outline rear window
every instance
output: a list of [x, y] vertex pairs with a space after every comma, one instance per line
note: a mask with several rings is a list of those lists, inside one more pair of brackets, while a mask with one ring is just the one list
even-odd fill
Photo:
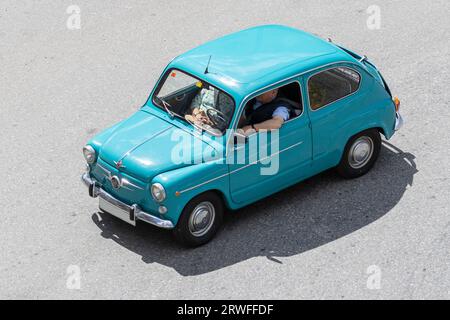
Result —
[[361, 78], [360, 74], [351, 68], [343, 67], [332, 68], [314, 75], [308, 80], [308, 90], [310, 106], [312, 110], [316, 110], [329, 104], [330, 104], [351, 94], [358, 90], [360, 84]]

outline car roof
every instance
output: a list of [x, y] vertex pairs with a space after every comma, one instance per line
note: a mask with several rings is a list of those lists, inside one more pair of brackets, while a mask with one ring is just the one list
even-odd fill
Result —
[[[178, 68], [188, 72], [236, 95], [244, 96], [258, 89], [290, 76], [336, 61], [349, 61], [353, 62], [358, 61], [335, 45], [309, 33], [290, 27], [279, 25], [264, 25], [244, 30], [224, 36], [201, 45], [175, 58], [168, 67]], [[208, 73], [204, 73], [210, 59]]]

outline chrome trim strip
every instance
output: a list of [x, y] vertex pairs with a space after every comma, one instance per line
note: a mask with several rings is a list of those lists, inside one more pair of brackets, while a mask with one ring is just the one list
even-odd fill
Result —
[[169, 126], [165, 128], [151, 136], [140, 143], [133, 147], [124, 154], [117, 162], [121, 161], [132, 152], [147, 142], [163, 133], [173, 127], [170, 124]]
[[189, 191], [204, 185], [216, 180], [217, 180], [226, 176], [230, 174], [229, 172], [226, 173], [219, 176], [206, 181], [196, 185], [183, 190], [175, 194], [181, 194]]
[[97, 163], [96, 165], [106, 173], [107, 173], [108, 178], [110, 179], [111, 177], [111, 172], [105, 168], [97, 162]]
[[164, 229], [173, 229], [174, 227], [173, 223], [169, 220], [161, 219], [140, 209], [139, 205], [133, 204], [135, 205], [130, 206], [117, 199], [108, 193], [99, 186], [90, 177], [88, 173], [84, 173], [81, 178], [82, 182], [88, 187], [94, 184], [94, 197], [98, 196], [116, 206], [126, 211], [130, 212], [134, 210], [136, 220], [141, 220], [148, 223]]
[[243, 166], [232, 171], [206, 181], [196, 185], [183, 190], [178, 192], [178, 194], [181, 194], [199, 187], [211, 182], [232, 174], [248, 167], [256, 164], [261, 161], [263, 161], [274, 156], [279, 154], [292, 148], [303, 143], [303, 141], [294, 144], [273, 154], [270, 155]]
[[143, 190], [145, 189], [132, 183], [127, 179], [126, 178], [122, 178], [121, 180], [122, 184], [130, 185], [131, 186], [137, 189]]

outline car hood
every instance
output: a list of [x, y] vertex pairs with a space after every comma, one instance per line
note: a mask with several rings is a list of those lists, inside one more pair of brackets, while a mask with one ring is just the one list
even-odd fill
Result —
[[[117, 168], [121, 171], [143, 181], [149, 181], [155, 176], [161, 173], [197, 163], [199, 156], [201, 160], [201, 150], [204, 150], [209, 144], [203, 140], [201, 135], [196, 135], [188, 130], [179, 127], [150, 113], [141, 110], [137, 112], [129, 118], [119, 124], [101, 144], [99, 151], [99, 157], [104, 161]], [[192, 158], [183, 162], [180, 156], [186, 151]], [[198, 148], [200, 144], [203, 148]], [[179, 150], [183, 150], [181, 154]]]

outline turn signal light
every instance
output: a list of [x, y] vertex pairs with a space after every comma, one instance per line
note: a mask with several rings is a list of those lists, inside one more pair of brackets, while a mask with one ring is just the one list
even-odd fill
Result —
[[396, 97], [393, 99], [394, 103], [396, 112], [398, 112], [400, 107], [400, 101], [398, 97]]

